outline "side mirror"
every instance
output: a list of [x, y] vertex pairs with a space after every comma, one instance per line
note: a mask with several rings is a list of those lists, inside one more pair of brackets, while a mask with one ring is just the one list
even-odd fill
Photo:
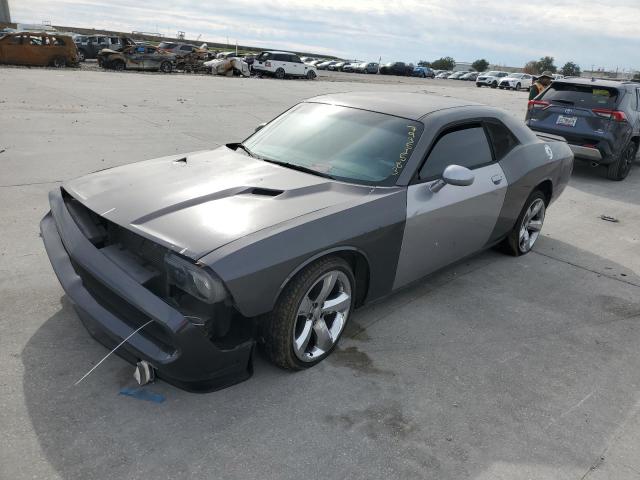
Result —
[[457, 165], [449, 165], [444, 171], [441, 179], [430, 184], [430, 190], [434, 193], [436, 193], [442, 189], [446, 184], [457, 186], [468, 186], [473, 184], [475, 177], [472, 171], [465, 167]]
[[263, 122], [256, 126], [256, 127], [254, 131], [255, 132], [256, 132], [262, 129], [266, 124], [266, 122]]

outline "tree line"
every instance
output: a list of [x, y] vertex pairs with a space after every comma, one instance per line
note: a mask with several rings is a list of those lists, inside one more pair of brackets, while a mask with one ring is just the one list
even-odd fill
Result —
[[[580, 76], [581, 72], [580, 66], [571, 61], [567, 62], [563, 67], [559, 68], [554, 64], [555, 58], [548, 55], [537, 60], [532, 60], [526, 63], [523, 68], [524, 72], [534, 75], [538, 75], [545, 71], [549, 71], [553, 73], [559, 73], [565, 76]], [[453, 70], [456, 65], [455, 59], [449, 56], [432, 61], [420, 60], [417, 65], [429, 67], [435, 70]], [[486, 59], [482, 58], [473, 62], [471, 66], [475, 71], [484, 72], [489, 68], [490, 64]]]

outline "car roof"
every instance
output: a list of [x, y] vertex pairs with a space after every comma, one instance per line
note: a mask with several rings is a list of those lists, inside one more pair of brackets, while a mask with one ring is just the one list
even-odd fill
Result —
[[291, 52], [279, 51], [264, 51], [260, 53], [282, 54], [295, 55], [295, 54]]
[[367, 110], [405, 118], [413, 120], [418, 120], [429, 114], [440, 110], [470, 106], [480, 106], [481, 104], [475, 102], [448, 97], [416, 93], [408, 93], [400, 92], [396, 93], [380, 92], [351, 92], [322, 95], [306, 100], [306, 102], [323, 103]]
[[615, 88], [625, 88], [627, 84], [623, 83], [619, 81], [611, 80], [605, 80], [586, 78], [565, 78], [567, 77], [554, 81], [554, 83], [570, 84], [585, 85], [589, 86], [593, 85], [600, 86]]

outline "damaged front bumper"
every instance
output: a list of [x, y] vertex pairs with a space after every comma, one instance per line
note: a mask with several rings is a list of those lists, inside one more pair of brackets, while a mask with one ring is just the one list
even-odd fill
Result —
[[155, 368], [159, 376], [168, 382], [190, 391], [206, 392], [224, 388], [245, 380], [252, 375], [252, 355], [255, 343], [253, 339], [247, 339], [236, 345], [222, 348], [210, 340], [199, 326], [193, 324], [180, 312], [134, 280], [103, 254], [84, 236], [68, 211], [60, 190], [53, 190], [49, 196], [51, 210], [41, 221], [40, 228], [45, 247], [55, 273], [67, 295], [72, 301], [81, 320], [91, 335], [108, 348], [114, 348], [138, 328], [151, 320], [150, 324], [143, 328], [115, 352], [132, 364], [144, 359]]

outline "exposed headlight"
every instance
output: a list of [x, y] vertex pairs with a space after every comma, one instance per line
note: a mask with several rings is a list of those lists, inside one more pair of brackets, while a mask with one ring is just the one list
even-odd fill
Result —
[[215, 277], [203, 268], [173, 254], [166, 254], [165, 261], [169, 283], [175, 286], [185, 292], [205, 302], [211, 304], [216, 303], [225, 299], [227, 295], [226, 290], [221, 280]]

